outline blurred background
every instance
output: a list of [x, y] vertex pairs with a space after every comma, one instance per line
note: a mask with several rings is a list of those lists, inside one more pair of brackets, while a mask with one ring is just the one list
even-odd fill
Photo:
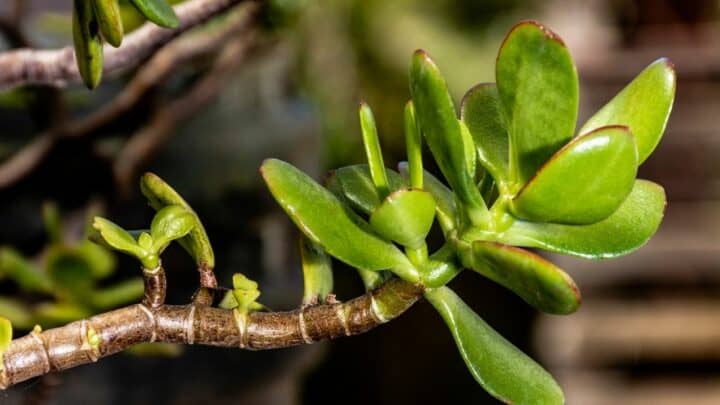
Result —
[[[584, 303], [578, 313], [565, 317], [541, 316], [512, 293], [474, 274], [462, 274], [451, 285], [498, 332], [545, 365], [564, 387], [569, 404], [720, 404], [720, 186], [720, 121], [720, 3], [716, 0], [527, 0], [346, 1], [274, 0], [258, 15], [249, 17], [242, 8], [177, 38], [135, 70], [107, 77], [93, 93], [77, 84], [61, 90], [34, 86], [0, 92], [0, 312], [13, 321], [18, 333], [25, 333], [36, 323], [49, 327], [137, 300], [142, 291], [136, 263], [83, 242], [90, 216], [100, 213], [129, 229], [146, 227], [152, 216], [136, 184], [144, 171], [159, 173], [189, 201], [205, 224], [216, 253], [218, 280], [227, 287], [233, 272], [242, 272], [260, 283], [263, 303], [278, 311], [299, 306], [303, 281], [296, 247], [297, 232], [266, 191], [256, 168], [268, 156], [288, 160], [320, 179], [331, 168], [364, 161], [356, 110], [360, 99], [369, 102], [375, 113], [388, 167], [403, 159], [402, 109], [408, 97], [407, 70], [412, 50], [423, 47], [442, 68], [456, 101], [477, 82], [494, 81], [494, 58], [504, 35], [518, 19], [537, 19], [562, 36], [575, 59], [581, 81], [581, 123], [652, 61], [665, 55], [674, 61], [679, 77], [677, 97], [666, 135], [654, 155], [642, 167], [639, 175], [664, 185], [670, 200], [663, 225], [648, 245], [631, 256], [611, 261], [592, 262], [551, 257], [573, 276], [583, 291]], [[0, 404], [130, 403], [175, 404], [356, 404], [495, 403], [469, 375], [444, 324], [429, 305], [420, 302], [399, 319], [361, 336], [272, 352], [249, 352], [196, 347], [148, 346], [86, 366], [27, 382], [0, 394]], [[70, 0], [0, 0], [0, 50], [22, 47], [57, 48], [71, 44]], [[197, 285], [193, 263], [180, 249], [172, 247], [163, 260], [169, 277], [169, 303], [186, 303]], [[338, 298], [345, 300], [363, 293], [362, 284], [353, 272], [338, 266], [335, 272]], [[143, 24], [123, 0], [126, 28]]]

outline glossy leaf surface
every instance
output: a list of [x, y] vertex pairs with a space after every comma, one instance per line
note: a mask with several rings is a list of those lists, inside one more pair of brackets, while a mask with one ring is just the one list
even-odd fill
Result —
[[390, 193], [388, 180], [383, 159], [374, 117], [370, 108], [366, 103], [361, 103], [359, 111], [359, 117], [364, 146], [369, 167], [372, 179], [380, 197], [383, 199]]
[[511, 206], [513, 213], [520, 218], [538, 222], [553, 222], [571, 224], [589, 224], [597, 222], [610, 216], [628, 196], [633, 186], [637, 170], [637, 155], [634, 139], [626, 127], [617, 126], [599, 128], [574, 139], [549, 159], [529, 181], [512, 201]]
[[[361, 164], [361, 165], [346, 166], [336, 170], [333, 175], [334, 179], [337, 183], [343, 198], [349, 202], [353, 209], [368, 215], [372, 213], [382, 202], [380, 195], [373, 182], [368, 165]], [[398, 173], [390, 169], [386, 169], [391, 193], [405, 186], [405, 182]]]
[[451, 332], [459, 351], [469, 370], [477, 382], [489, 393], [503, 402], [518, 405], [560, 405], [564, 403], [564, 396], [561, 389], [548, 372], [494, 330], [457, 296], [453, 291], [446, 287], [441, 287], [424, 293], [427, 299], [440, 314]]
[[544, 312], [555, 314], [566, 314], [574, 312], [579, 307], [581, 298], [579, 290], [571, 278], [561, 269], [539, 256], [527, 250], [495, 242], [475, 241], [469, 244], [461, 242], [458, 254], [463, 265], [483, 275], [513, 291], [531, 305]]
[[332, 292], [333, 286], [333, 278], [331, 258], [325, 253], [321, 246], [311, 241], [306, 237], [301, 237], [299, 242], [300, 246], [304, 285], [303, 301], [303, 305], [314, 305], [320, 303], [324, 303], [328, 295]]
[[526, 21], [518, 24], [508, 33], [500, 49], [496, 64], [496, 79], [499, 96], [504, 107], [509, 135], [509, 144], [510, 170], [513, 181], [520, 186], [533, 176], [537, 169], [560, 148], [573, 137], [578, 108], [578, 77], [571, 57], [565, 45], [557, 35], [537, 22]]
[[93, 227], [100, 233], [105, 243], [114, 249], [131, 255], [139, 258], [144, 256], [147, 253], [128, 232], [114, 223], [102, 217], [94, 217]]
[[111, 45], [114, 47], [118, 47], [121, 45], [124, 33], [122, 21], [118, 0], [93, 0], [95, 14], [97, 18], [103, 38]]
[[633, 251], [645, 244], [656, 231], [662, 219], [666, 201], [663, 188], [655, 183], [643, 180], [636, 180], [632, 192], [616, 211], [606, 219], [590, 225], [570, 225], [517, 221], [501, 235], [496, 236], [498, 241], [511, 245], [533, 247], [559, 253], [594, 259], [616, 257]]
[[72, 16], [73, 38], [77, 66], [81, 77], [88, 88], [93, 89], [99, 84], [102, 76], [103, 66], [103, 52], [102, 39], [100, 35], [98, 22], [95, 17], [93, 7], [93, 0], [73, 0], [73, 12]]
[[347, 210], [336, 197], [305, 174], [288, 163], [274, 159], [268, 159], [262, 163], [261, 172], [272, 194], [291, 219], [308, 238], [323, 247], [327, 253], [352, 266], [368, 270], [378, 270], [393, 269], [405, 278], [412, 279], [413, 267], [400, 250], [391, 243], [381, 239], [369, 231], [367, 224]]
[[424, 51], [416, 51], [413, 56], [410, 72], [410, 90], [421, 130], [438, 165], [453, 190], [469, 210], [469, 214], [474, 221], [481, 222], [487, 220], [487, 209], [469, 171], [464, 141], [457, 115], [445, 81], [436, 65]]
[[148, 199], [150, 205], [157, 211], [168, 205], [178, 205], [184, 207], [194, 215], [196, 223], [188, 235], [180, 239], [179, 242], [194, 259], [199, 267], [210, 268], [214, 268], [215, 264], [214, 253], [210, 241], [202, 224], [198, 216], [186, 201], [170, 186], [159, 177], [152, 173], [147, 173], [142, 176], [140, 185], [142, 194]]
[[153, 248], [158, 254], [173, 240], [183, 237], [189, 233], [196, 224], [194, 215], [184, 207], [177, 205], [169, 205], [159, 210], [154, 217], [151, 226], [151, 234], [153, 242]]
[[629, 84], [585, 123], [579, 133], [585, 133], [599, 127], [610, 125], [627, 125], [635, 137], [638, 151], [638, 164], [644, 162], [658, 144], [663, 134], [672, 108], [676, 87], [676, 75], [674, 67], [668, 59], [663, 58], [656, 61], [646, 68]]
[[503, 109], [495, 83], [482, 83], [469, 90], [464, 97], [461, 106], [461, 118], [466, 125], [473, 138], [479, 159], [485, 169], [489, 171], [496, 181], [507, 183], [509, 168], [509, 143], [507, 129], [504, 119]]
[[160, 26], [168, 28], [176, 28], [179, 24], [179, 20], [172, 7], [164, 0], [130, 0], [133, 5], [150, 21]]
[[370, 224], [377, 233], [387, 239], [411, 248], [417, 248], [421, 246], [431, 227], [435, 216], [435, 202], [432, 196], [426, 191], [414, 189], [401, 189], [390, 194], [376, 210], [370, 215]]
[[417, 119], [412, 101], [410, 101], [405, 105], [404, 116], [404, 128], [406, 144], [406, 150], [408, 159], [409, 183], [412, 188], [423, 189], [423, 173], [422, 150], [422, 139], [420, 131], [417, 124]]
[[[457, 215], [457, 210], [455, 198], [451, 190], [446, 187], [441, 181], [425, 170], [424, 175], [424, 190], [430, 193], [435, 201], [436, 205], [436, 213], [440, 224], [444, 232], [448, 232], [456, 227]], [[408, 166], [406, 162], [399, 163], [399, 170], [403, 176], [408, 177]]]

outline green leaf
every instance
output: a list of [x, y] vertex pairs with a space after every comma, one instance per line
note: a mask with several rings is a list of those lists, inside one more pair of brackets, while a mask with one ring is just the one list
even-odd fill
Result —
[[148, 200], [151, 207], [158, 211], [164, 207], [170, 205], [178, 205], [183, 207], [193, 214], [196, 223], [188, 235], [180, 239], [179, 242], [184, 249], [193, 257], [199, 267], [212, 269], [215, 265], [214, 253], [210, 241], [202, 224], [196, 213], [184, 199], [170, 186], [159, 177], [152, 173], [147, 173], [142, 176], [140, 185], [142, 193]]
[[498, 92], [504, 108], [509, 136], [509, 159], [511, 180], [515, 183], [513, 188], [518, 188], [534, 175], [537, 170], [552, 155], [572, 138], [578, 111], [578, 77], [573, 61], [565, 45], [557, 35], [545, 27], [534, 21], [524, 21], [513, 27], [506, 37], [500, 49], [496, 64], [496, 78]]
[[461, 106], [461, 117], [473, 138], [478, 154], [479, 159], [484, 168], [491, 174], [495, 181], [505, 186], [508, 180], [509, 166], [509, 144], [507, 127], [504, 121], [502, 106], [496, 85], [492, 83], [482, 83], [472, 88], [465, 94]]
[[102, 217], [95, 217], [94, 219], [93, 226], [100, 234], [105, 242], [114, 249], [133, 256], [139, 259], [146, 256], [147, 252], [143, 249], [129, 233], [114, 223]]
[[322, 247], [303, 236], [299, 240], [303, 273], [304, 286], [303, 303], [304, 306], [313, 305], [325, 302], [328, 295], [332, 292], [333, 286], [333, 280], [332, 265], [330, 257], [326, 255]]
[[370, 216], [370, 224], [377, 233], [387, 239], [411, 248], [419, 248], [430, 230], [435, 216], [435, 202], [432, 196], [426, 191], [414, 189], [401, 189], [390, 194], [385, 200]]
[[12, 298], [0, 297], [0, 312], [1, 316], [7, 319], [16, 329], [28, 329], [33, 327], [33, 318], [29, 308], [23, 303]]
[[123, 281], [105, 288], [93, 291], [92, 296], [92, 302], [93, 306], [101, 310], [113, 309], [126, 304], [137, 301], [143, 296], [144, 290], [144, 284], [143, 279], [138, 277]]
[[130, 0], [133, 5], [150, 21], [160, 26], [167, 28], [176, 28], [179, 24], [179, 20], [172, 7], [164, 0]]
[[50, 243], [63, 243], [62, 226], [60, 216], [57, 205], [51, 202], [45, 202], [42, 207], [42, 215], [43, 221]]
[[40, 271], [35, 265], [26, 259], [17, 251], [9, 247], [2, 247], [0, 250], [0, 276], [5, 275], [17, 283], [23, 291], [32, 292], [50, 293], [52, 290], [52, 282], [48, 276]]
[[314, 181], [308, 176], [286, 162], [269, 158], [262, 163], [261, 172], [271, 192], [280, 205], [297, 226], [309, 239], [323, 247], [327, 253], [352, 266], [368, 270], [380, 270], [391, 269], [405, 280], [417, 280], [416, 271], [400, 250], [392, 244], [381, 239], [367, 230], [367, 225], [345, 208], [335, 196]]
[[460, 353], [473, 377], [486, 391], [504, 403], [519, 405], [560, 405], [564, 403], [564, 396], [561, 389], [549, 373], [538, 364], [495, 331], [484, 321], [451, 290], [446, 287], [426, 291], [425, 296], [442, 317], [450, 330]]
[[[334, 171], [329, 182], [337, 181], [338, 189], [333, 192], [338, 191], [343, 199], [347, 201], [354, 210], [370, 215], [382, 202], [380, 195], [373, 183], [368, 165], [354, 165], [340, 168]], [[398, 173], [387, 168], [387, 171], [391, 193], [406, 186], [404, 181]]]
[[361, 103], [359, 111], [359, 116], [363, 138], [363, 142], [372, 179], [375, 186], [381, 199], [383, 199], [390, 193], [389, 184], [383, 159], [374, 117], [370, 108], [366, 103]]
[[410, 70], [410, 89], [421, 130], [440, 169], [452, 188], [468, 211], [471, 221], [477, 225], [487, 223], [489, 214], [469, 170], [466, 152], [466, 142], [463, 137], [460, 123], [457, 118], [455, 108], [445, 81], [436, 65], [424, 51], [419, 50], [414, 53]]
[[512, 201], [510, 206], [514, 214], [521, 218], [537, 222], [551, 222], [571, 224], [591, 224], [606, 218], [612, 214], [628, 196], [632, 189], [637, 171], [637, 155], [634, 139], [626, 127], [620, 126], [610, 126], [600, 128], [575, 138], [549, 159], [529, 181]]
[[3, 355], [10, 345], [12, 341], [12, 335], [13, 331], [11, 322], [7, 319], [0, 316], [0, 372], [4, 371], [4, 364]]
[[75, 248], [88, 264], [91, 270], [93, 278], [98, 279], [102, 279], [107, 277], [112, 274], [115, 269], [116, 262], [113, 254], [105, 248], [88, 240], [82, 240]]
[[46, 271], [53, 282], [53, 292], [58, 293], [64, 298], [76, 302], [88, 303], [94, 281], [92, 270], [89, 264], [81, 254], [77, 250], [60, 245], [56, 245], [47, 250], [45, 261], [46, 263]]
[[676, 87], [676, 75], [674, 67], [668, 59], [662, 58], [651, 64], [609, 102], [584, 124], [579, 133], [584, 133], [599, 127], [610, 125], [627, 125], [635, 137], [638, 151], [638, 164], [643, 163], [653, 151], [659, 142], [665, 129], [673, 104]]
[[194, 215], [184, 207], [177, 205], [169, 205], [159, 210], [156, 214], [151, 224], [151, 234], [153, 242], [153, 248], [156, 253], [160, 254], [171, 241], [184, 237], [192, 230], [196, 223]]
[[116, 48], [121, 45], [124, 33], [121, 14], [119, 9], [118, 0], [93, 0], [95, 14], [99, 23], [99, 27], [104, 39], [111, 45]]
[[[424, 175], [424, 190], [430, 193], [435, 201], [436, 205], [436, 212], [438, 220], [445, 234], [456, 228], [457, 214], [457, 209], [454, 195], [451, 190], [446, 187], [443, 183], [425, 170]], [[402, 161], [399, 165], [399, 169], [403, 177], [408, 177], [408, 164]]]
[[580, 304], [581, 299], [579, 290], [571, 278], [561, 269], [539, 256], [523, 249], [495, 242], [487, 242], [478, 240], [470, 243], [460, 242], [456, 244], [458, 254], [463, 265], [489, 278], [514, 292], [534, 307], [544, 312], [555, 314], [568, 314], [576, 311]]
[[594, 259], [617, 257], [631, 252], [644, 245], [656, 231], [662, 219], [666, 201], [663, 188], [655, 183], [643, 180], [636, 180], [631, 194], [611, 216], [599, 222], [589, 225], [570, 225], [516, 221], [502, 234], [493, 236], [495, 240], [511, 245], [533, 247], [559, 253]]
[[35, 308], [35, 314], [39, 323], [46, 327], [52, 327], [69, 323], [78, 320], [86, 318], [92, 315], [88, 308], [75, 303], [63, 302], [47, 302], [39, 304]]
[[423, 189], [423, 176], [422, 145], [421, 134], [418, 126], [413, 102], [409, 100], [404, 109], [404, 128], [409, 169], [409, 175], [410, 187], [418, 189]]
[[379, 287], [392, 276], [392, 273], [385, 271], [372, 271], [360, 269], [356, 269], [358, 274], [362, 281], [366, 291], [371, 291]]
[[102, 39], [99, 32], [99, 26], [94, 14], [93, 5], [93, 0], [73, 0], [73, 15], [72, 19], [73, 31], [73, 37], [77, 67], [85, 85], [90, 89], [95, 89], [100, 82], [103, 70], [103, 50]]

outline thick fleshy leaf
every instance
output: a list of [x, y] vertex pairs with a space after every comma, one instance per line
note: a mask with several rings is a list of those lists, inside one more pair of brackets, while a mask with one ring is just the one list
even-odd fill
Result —
[[502, 235], [494, 235], [496, 240], [511, 245], [533, 247], [559, 253], [594, 259], [617, 257], [631, 252], [645, 244], [656, 231], [662, 219], [666, 201], [663, 187], [646, 180], [636, 180], [632, 192], [616, 211], [609, 217], [599, 222], [589, 225], [570, 225], [516, 221]]
[[7, 349], [10, 345], [12, 341], [12, 326], [11, 322], [7, 319], [0, 316], [0, 372], [4, 370], [3, 354]]
[[[382, 202], [382, 200], [373, 182], [368, 165], [361, 164], [361, 165], [346, 166], [336, 170], [332, 175], [331, 181], [337, 181], [338, 190], [344, 199], [351, 205], [353, 209], [368, 215], [372, 213]], [[405, 182], [398, 173], [390, 169], [386, 169], [391, 193], [405, 187]]]
[[414, 53], [410, 70], [410, 89], [420, 128], [439, 167], [453, 190], [465, 206], [472, 221], [477, 224], [482, 224], [488, 221], [488, 212], [469, 170], [464, 139], [461, 131], [461, 123], [458, 121], [456, 111], [445, 81], [436, 65], [424, 51], [419, 50]]
[[302, 172], [286, 162], [269, 158], [262, 163], [261, 172], [272, 194], [291, 219], [308, 238], [323, 247], [327, 253], [352, 266], [368, 270], [380, 270], [391, 269], [398, 275], [409, 281], [417, 278], [416, 271], [401, 251], [391, 243], [383, 240], [369, 231], [369, 226], [351, 212], [331, 193]]
[[321, 246], [311, 241], [306, 237], [301, 237], [299, 242], [300, 246], [304, 285], [303, 301], [303, 305], [314, 305], [320, 303], [324, 303], [328, 295], [332, 292], [333, 286], [333, 278], [331, 258], [325, 253]]
[[[436, 205], [436, 213], [440, 224], [444, 232], [447, 233], [456, 227], [457, 215], [457, 209], [454, 195], [451, 190], [446, 187], [441, 181], [425, 170], [424, 175], [424, 190], [430, 193], [434, 198]], [[408, 164], [402, 161], [399, 165], [399, 169], [402, 175], [407, 178], [409, 176], [408, 171]]]
[[370, 108], [366, 103], [361, 103], [359, 111], [359, 117], [364, 146], [371, 175], [375, 187], [378, 191], [379, 196], [383, 199], [390, 193], [389, 184], [383, 159], [374, 117]]
[[674, 67], [668, 59], [663, 58], [654, 62], [644, 70], [629, 84], [584, 124], [579, 133], [584, 133], [599, 127], [610, 125], [623, 125], [628, 126], [635, 137], [638, 153], [638, 164], [644, 162], [658, 144], [664, 132], [673, 104], [676, 87], [676, 75]]
[[179, 20], [172, 7], [164, 0], [130, 0], [135, 7], [150, 21], [160, 26], [168, 28], [176, 28], [179, 24]]
[[188, 235], [178, 240], [181, 245], [195, 260], [198, 266], [202, 268], [214, 268], [215, 264], [214, 254], [211, 243], [199, 218], [195, 212], [185, 200], [169, 185], [156, 175], [152, 173], [145, 173], [141, 179], [141, 191], [148, 200], [151, 207], [157, 211], [168, 205], [178, 205], [183, 207], [189, 211], [194, 215], [196, 223]]
[[147, 253], [128, 232], [114, 223], [102, 217], [95, 217], [94, 219], [93, 226], [101, 235], [105, 243], [114, 249], [139, 258], [144, 257]]
[[421, 134], [418, 127], [417, 120], [413, 103], [410, 100], [406, 105], [404, 112], [404, 128], [406, 144], [406, 151], [408, 159], [409, 182], [412, 188], [423, 189], [423, 176], [422, 145]]
[[98, 21], [96, 20], [93, 8], [93, 0], [73, 0], [72, 27], [73, 25], [73, 39], [77, 66], [81, 77], [86, 86], [90, 89], [95, 89], [100, 82], [103, 70], [103, 50], [102, 39], [100, 35]]
[[177, 205], [169, 205], [159, 210], [154, 217], [151, 226], [151, 234], [153, 242], [153, 248], [155, 252], [159, 253], [172, 241], [183, 237], [189, 233], [196, 224], [194, 215], [184, 207]]
[[401, 245], [416, 249], [421, 246], [431, 227], [435, 216], [435, 201], [429, 192], [415, 189], [401, 189], [390, 194], [376, 210], [370, 215], [370, 224], [378, 234]]
[[122, 21], [118, 0], [94, 0], [93, 2], [95, 14], [99, 23], [99, 27], [104, 39], [111, 45], [114, 47], [118, 47], [121, 45], [124, 33]]
[[503, 109], [495, 83], [482, 83], [472, 88], [465, 94], [461, 106], [461, 118], [466, 125], [473, 138], [481, 164], [492, 176], [495, 180], [503, 185], [507, 183], [509, 168], [509, 144], [507, 127], [504, 121]]
[[514, 292], [535, 308], [544, 312], [555, 314], [566, 314], [574, 312], [579, 307], [581, 298], [579, 290], [571, 278], [561, 269], [539, 256], [527, 250], [495, 242], [487, 242], [478, 240], [470, 243], [458, 242], [458, 254], [463, 265], [489, 278]]
[[564, 403], [564, 396], [561, 389], [550, 374], [532, 359], [517, 348], [494, 330], [469, 307], [450, 288], [442, 287], [425, 292], [425, 297], [439, 313], [450, 330], [460, 353], [473, 377], [486, 391], [503, 402], [516, 405], [560, 405]]
[[632, 189], [637, 171], [637, 154], [634, 139], [625, 126], [610, 126], [600, 128], [575, 138], [548, 160], [528, 182], [510, 204], [513, 214], [521, 218], [537, 222], [552, 222], [570, 224], [591, 224], [606, 218], [612, 214], [627, 197]]
[[566, 47], [560, 38], [547, 28], [534, 21], [524, 21], [513, 27], [506, 37], [500, 49], [496, 64], [496, 79], [498, 92], [504, 108], [509, 136], [510, 175], [515, 187], [522, 186], [544, 162], [573, 137], [578, 108], [578, 77], [573, 61]]

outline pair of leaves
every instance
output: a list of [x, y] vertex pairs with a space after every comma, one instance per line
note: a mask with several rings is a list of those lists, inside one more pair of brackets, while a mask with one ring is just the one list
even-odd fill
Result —
[[[93, 89], [100, 83], [103, 71], [103, 39], [114, 47], [120, 47], [124, 34], [123, 22], [118, 0], [73, 0], [73, 37], [77, 66], [84, 83], [88, 88]], [[164, 0], [131, 0], [132, 4], [149, 20], [160, 26], [168, 28], [178, 27], [179, 21], [171, 6]]]
[[93, 226], [101, 235], [104, 241], [112, 248], [135, 257], [142, 262], [145, 269], [153, 269], [159, 266], [159, 256], [169, 244], [173, 240], [181, 238], [188, 234], [196, 225], [195, 216], [184, 207], [176, 205], [169, 205], [158, 211], [151, 224], [150, 233], [142, 232], [136, 241], [130, 233], [108, 220], [100, 217], [95, 218]]
[[261, 173], [273, 196], [301, 231], [313, 242], [323, 247], [328, 254], [356, 268], [373, 271], [391, 270], [402, 278], [411, 281], [417, 281], [417, 272], [402, 252], [393, 244], [377, 236], [365, 221], [344, 206], [342, 202], [329, 191], [317, 183], [308, 176], [288, 163], [274, 159], [268, 159], [261, 165]]
[[518, 217], [533, 221], [572, 224], [590, 224], [606, 218], [616, 210], [632, 188], [637, 168], [654, 149], [663, 133], [671, 108], [675, 90], [675, 75], [672, 66], [664, 59], [652, 64], [583, 126], [578, 137], [570, 143], [577, 114], [577, 75], [570, 56], [560, 39], [546, 28], [534, 22], [522, 22], [510, 31], [499, 53], [496, 68], [497, 84], [481, 84], [470, 90], [463, 99], [461, 116], [473, 136], [480, 160], [500, 185], [501, 191], [512, 198], [511, 211]]

